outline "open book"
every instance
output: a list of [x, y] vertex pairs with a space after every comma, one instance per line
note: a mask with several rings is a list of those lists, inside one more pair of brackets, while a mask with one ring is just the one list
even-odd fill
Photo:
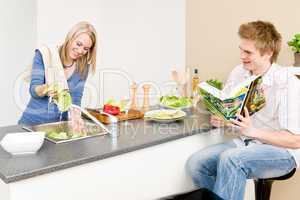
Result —
[[199, 85], [198, 83], [200, 94], [203, 98], [203, 103], [212, 114], [216, 115], [226, 121], [228, 121], [231, 119], [237, 119], [236, 115], [239, 114], [244, 115], [244, 106], [248, 109], [249, 114], [251, 115], [262, 108], [265, 104], [265, 99], [262, 88], [262, 76], [252, 76], [247, 79], [236, 86], [230, 91], [226, 90], [220, 90], [212, 86], [206, 82], [201, 82]]

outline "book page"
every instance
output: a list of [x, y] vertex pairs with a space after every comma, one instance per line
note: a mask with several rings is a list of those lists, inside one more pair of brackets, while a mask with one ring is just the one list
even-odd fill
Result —
[[206, 82], [202, 82], [198, 84], [199, 88], [203, 89], [204, 90], [215, 97], [222, 100], [221, 98], [222, 96], [222, 91], [210, 85]]
[[252, 75], [254, 76], [252, 76], [248, 78], [244, 81], [234, 87], [229, 93], [225, 94], [224, 98], [233, 98], [238, 96], [242, 93], [243, 93], [247, 92], [250, 86], [250, 84], [259, 76]]
[[258, 76], [253, 75], [244, 81], [237, 85], [231, 90], [230, 91], [226, 90], [220, 90], [212, 86], [205, 81], [206, 82], [200, 82], [202, 83], [198, 84], [199, 88], [203, 89], [204, 90], [212, 95], [217, 98], [223, 101], [223, 100], [237, 97], [244, 93], [248, 93], [247, 92], [252, 81], [254, 81]]

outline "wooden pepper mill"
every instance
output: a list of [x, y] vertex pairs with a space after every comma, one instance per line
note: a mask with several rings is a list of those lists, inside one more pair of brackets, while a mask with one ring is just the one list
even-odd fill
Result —
[[143, 101], [143, 105], [142, 110], [145, 112], [150, 110], [150, 103], [149, 98], [150, 84], [146, 84], [142, 86], [144, 94]]
[[137, 90], [137, 84], [134, 82], [130, 87], [131, 92], [131, 96], [130, 101], [131, 102], [130, 109], [132, 110], [136, 110], [138, 109], [137, 102], [137, 96], [136, 98]]
[[187, 79], [187, 72], [179, 73], [175, 70], [174, 69], [171, 73], [171, 74], [173, 81], [175, 81], [178, 92], [177, 96], [178, 95], [182, 97], [186, 97], [187, 95], [187, 88], [188, 86], [186, 81]]

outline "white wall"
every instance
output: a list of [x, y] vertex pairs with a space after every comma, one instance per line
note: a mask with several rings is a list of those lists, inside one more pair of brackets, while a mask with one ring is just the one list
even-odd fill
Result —
[[[32, 0], [24, 1], [10, 0], [0, 0], [0, 20], [2, 27], [0, 34], [0, 78], [1, 82], [0, 88], [4, 97], [1, 101], [1, 110], [0, 125], [16, 124], [29, 99], [28, 84], [24, 83], [21, 74], [31, 62], [35, 46], [40, 43], [55, 44], [61, 43], [70, 27], [79, 21], [84, 20], [91, 22], [97, 29], [100, 41], [98, 55], [98, 73], [88, 81], [83, 104], [91, 107], [100, 106], [101, 101], [110, 97], [121, 98], [129, 95], [129, 83], [134, 80], [139, 84], [146, 82], [151, 82], [155, 84], [162, 84], [170, 79], [170, 71], [175, 68], [183, 70], [185, 65], [185, 0], [145, 0], [141, 1], [135, 0], [120, 1], [116, 0], [88, 0], [84, 2], [77, 0], [54, 0], [50, 1]], [[100, 81], [101, 73], [104, 75]]]
[[[22, 92], [25, 91], [28, 93], [26, 86], [25, 87], [17, 98], [14, 91], [16, 86], [18, 85], [17, 80], [20, 74], [32, 60], [32, 50], [33, 50], [36, 38], [36, 0], [28, 0], [24, 1], [14, 0], [0, 0], [0, 22], [1, 26], [0, 37], [0, 81], [1, 100], [0, 109], [1, 113], [0, 118], [0, 126], [16, 124], [21, 112], [18, 105], [20, 100], [25, 96]], [[25, 98], [21, 101], [25, 101]]]
[[[60, 0], [44, 1], [38, 0], [38, 42], [55, 44], [61, 42], [72, 25], [79, 21], [84, 20], [89, 21], [96, 27], [100, 39], [97, 59], [98, 67], [98, 73], [89, 82], [85, 93], [84, 104], [92, 107], [97, 106], [99, 107], [103, 96], [105, 100], [110, 97], [118, 98], [129, 97], [129, 83], [132, 81], [139, 83], [150, 81], [159, 84], [170, 80], [170, 72], [172, 68], [184, 69], [185, 63], [185, 0], [166, 0], [162, 1], [158, 0], [128, 0], [124, 1], [116, 0], [87, 0], [83, 2], [78, 0]], [[100, 73], [106, 70], [111, 71], [105, 73], [102, 80]], [[120, 71], [119, 73], [111, 72], [113, 71]], [[130, 80], [125, 78], [127, 75]]]

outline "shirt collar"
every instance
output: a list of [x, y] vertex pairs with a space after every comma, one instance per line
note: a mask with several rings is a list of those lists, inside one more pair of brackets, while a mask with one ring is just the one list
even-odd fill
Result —
[[267, 70], [263, 76], [262, 74], [263, 80], [263, 84], [268, 86], [272, 86], [274, 82], [274, 74], [278, 65], [274, 63], [273, 63], [268, 70], [268, 72]]
[[[278, 64], [274, 63], [270, 66], [270, 67], [262, 76], [263, 80], [263, 84], [267, 86], [272, 86], [274, 83], [274, 74], [276, 70], [279, 66]], [[252, 75], [249, 70], [247, 70], [243, 68], [243, 78], [246, 79], [250, 77], [251, 75], [252, 77]]]

